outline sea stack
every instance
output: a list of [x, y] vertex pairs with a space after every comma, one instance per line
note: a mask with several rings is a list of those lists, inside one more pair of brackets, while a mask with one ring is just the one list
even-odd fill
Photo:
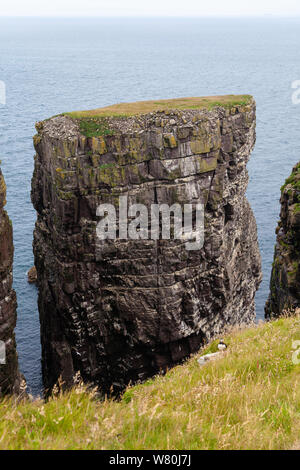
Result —
[[291, 176], [287, 179], [281, 190], [281, 208], [280, 219], [276, 231], [277, 237], [270, 286], [270, 293], [265, 310], [267, 318], [277, 317], [283, 314], [292, 313], [300, 306], [300, 162], [293, 169]]
[[[245, 195], [248, 179], [246, 166], [255, 142], [255, 102], [251, 96], [222, 96], [224, 97], [192, 98], [123, 104], [100, 109], [57, 116], [37, 124], [35, 167], [32, 183], [32, 200], [38, 215], [34, 236], [34, 253], [38, 279], [44, 386], [50, 390], [60, 376], [67, 387], [72, 385], [75, 373], [79, 370], [85, 382], [95, 384], [105, 393], [112, 389], [118, 393], [130, 382], [143, 380], [179, 362], [198, 350], [204, 342], [230, 325], [248, 324], [255, 319], [254, 296], [261, 280], [261, 266], [255, 219]], [[151, 204], [181, 205], [203, 203], [205, 220], [204, 246], [200, 250], [187, 251], [185, 242], [175, 239], [130, 239], [100, 240], [97, 234], [97, 208], [102, 204], [112, 204], [119, 211], [120, 196], [127, 197], [128, 205], [141, 204], [151, 212]]]
[[6, 394], [19, 393], [21, 378], [18, 367], [18, 359], [16, 349], [16, 344], [14, 331], [16, 324], [16, 311], [17, 305], [15, 292], [12, 288], [12, 284], [13, 247], [13, 240], [12, 225], [4, 208], [6, 201], [6, 188], [4, 178], [0, 169], [0, 396]]

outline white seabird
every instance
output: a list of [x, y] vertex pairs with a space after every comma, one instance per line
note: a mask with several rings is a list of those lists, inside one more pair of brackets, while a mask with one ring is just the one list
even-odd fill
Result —
[[218, 346], [218, 350], [221, 351], [223, 351], [227, 349], [227, 346], [224, 342], [222, 338], [219, 342]]

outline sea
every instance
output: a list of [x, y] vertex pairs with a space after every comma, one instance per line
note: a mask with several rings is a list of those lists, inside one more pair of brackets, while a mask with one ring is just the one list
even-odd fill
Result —
[[36, 287], [27, 283], [26, 271], [33, 265], [32, 242], [36, 214], [30, 199], [30, 192], [34, 161], [34, 151], [32, 143], [35, 122], [66, 111], [89, 109], [121, 102], [195, 96], [231, 94], [252, 94], [257, 102], [257, 142], [248, 166], [250, 178], [248, 190], [248, 198], [256, 216], [264, 277], [256, 298], [257, 320], [264, 320], [264, 307], [268, 294], [275, 239], [275, 229], [279, 216], [280, 187], [291, 172], [293, 165], [300, 160], [300, 105], [292, 98], [300, 84], [300, 19], [267, 17], [259, 18], [67, 18], [8, 18], [0, 17], [0, 157], [7, 186], [7, 210], [13, 222], [15, 254], [14, 263], [14, 285], [18, 298], [17, 345], [21, 370], [25, 374], [30, 392], [36, 396], [42, 392], [41, 369], [41, 357]]

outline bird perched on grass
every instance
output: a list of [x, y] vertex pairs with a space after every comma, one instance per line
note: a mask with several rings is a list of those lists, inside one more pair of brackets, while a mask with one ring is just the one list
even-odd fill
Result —
[[218, 344], [218, 349], [219, 351], [223, 351], [227, 349], [227, 345], [224, 343], [223, 339], [221, 339]]

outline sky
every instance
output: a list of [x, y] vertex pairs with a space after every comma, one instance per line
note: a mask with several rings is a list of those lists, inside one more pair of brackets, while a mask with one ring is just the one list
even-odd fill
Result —
[[159, 16], [192, 17], [199, 16], [260, 16], [264, 15], [285, 16], [300, 16], [300, 0], [294, 0], [183, 0], [88, 0], [53, 0], [44, 2], [40, 0], [9, 0], [8, 2], [0, 0], [0, 16], [107, 16], [150, 16], [148, 17]]

